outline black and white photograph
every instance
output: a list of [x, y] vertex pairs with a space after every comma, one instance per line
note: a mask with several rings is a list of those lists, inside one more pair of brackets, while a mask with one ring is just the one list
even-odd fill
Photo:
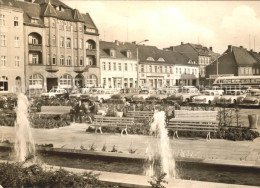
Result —
[[0, 0], [0, 188], [249, 188], [260, 187], [260, 1], [202, 1], [116, 0]]

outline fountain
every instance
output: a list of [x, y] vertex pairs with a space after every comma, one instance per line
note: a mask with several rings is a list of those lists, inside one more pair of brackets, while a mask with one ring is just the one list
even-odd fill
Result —
[[35, 156], [35, 145], [32, 136], [32, 134], [29, 120], [28, 119], [28, 110], [29, 102], [27, 98], [24, 94], [20, 93], [19, 92], [17, 97], [18, 99], [16, 110], [16, 115], [15, 130], [16, 136], [15, 145], [15, 149], [16, 161], [21, 162], [25, 162], [27, 159]]
[[154, 116], [154, 120], [152, 124], [151, 125], [151, 132], [154, 132], [157, 139], [154, 147], [150, 143], [145, 152], [148, 154], [147, 163], [148, 163], [147, 167], [146, 172], [145, 172], [147, 176], [153, 176], [158, 175], [162, 173], [166, 173], [166, 178], [169, 178], [176, 177], [175, 168], [175, 162], [173, 158], [172, 152], [170, 148], [169, 142], [168, 131], [165, 126], [165, 112], [161, 111], [157, 112], [155, 112]]

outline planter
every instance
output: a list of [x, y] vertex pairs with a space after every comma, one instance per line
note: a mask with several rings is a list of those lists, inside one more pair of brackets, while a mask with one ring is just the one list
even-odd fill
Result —
[[253, 115], [248, 115], [249, 124], [249, 128], [252, 129], [257, 129], [258, 114], [251, 114]]

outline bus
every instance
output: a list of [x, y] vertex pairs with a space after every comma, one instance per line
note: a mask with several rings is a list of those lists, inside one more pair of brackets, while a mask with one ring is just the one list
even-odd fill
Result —
[[235, 89], [242, 89], [255, 88], [259, 89], [260, 87], [260, 76], [229, 76], [225, 77], [220, 77], [216, 78], [213, 84], [213, 86], [217, 86], [224, 89], [226, 88]]

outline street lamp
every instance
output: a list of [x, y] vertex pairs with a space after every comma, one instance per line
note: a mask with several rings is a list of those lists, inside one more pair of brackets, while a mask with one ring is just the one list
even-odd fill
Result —
[[148, 42], [149, 40], [146, 39], [146, 40], [141, 41], [137, 43], [136, 42], [137, 52], [137, 89], [139, 86], [139, 62], [138, 51], [139, 53], [138, 48], [138, 44], [140, 44], [144, 42]]

